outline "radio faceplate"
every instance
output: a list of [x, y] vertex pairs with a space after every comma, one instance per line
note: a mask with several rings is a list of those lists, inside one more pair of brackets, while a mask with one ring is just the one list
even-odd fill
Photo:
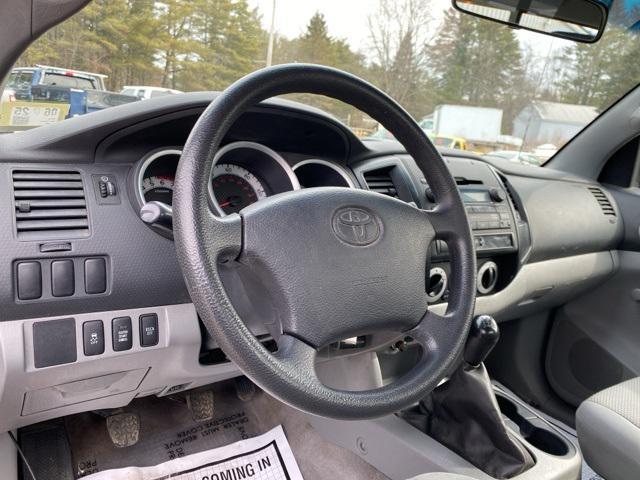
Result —
[[475, 247], [477, 251], [512, 251], [516, 249], [515, 219], [507, 198], [507, 193], [500, 187], [488, 188], [482, 185], [474, 185], [473, 187], [459, 186], [461, 196], [465, 204], [469, 223], [474, 236]]

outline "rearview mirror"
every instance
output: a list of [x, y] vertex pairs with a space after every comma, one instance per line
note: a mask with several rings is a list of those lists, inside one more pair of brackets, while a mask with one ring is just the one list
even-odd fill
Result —
[[596, 0], [453, 0], [453, 7], [462, 12], [508, 25], [516, 28], [520, 28], [579, 42], [591, 43], [597, 41], [603, 33], [607, 18], [607, 8]]

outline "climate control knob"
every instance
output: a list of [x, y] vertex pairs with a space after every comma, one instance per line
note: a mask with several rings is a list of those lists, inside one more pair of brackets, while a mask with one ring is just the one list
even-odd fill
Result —
[[491, 188], [489, 191], [490, 198], [495, 202], [502, 202], [506, 199], [506, 195], [504, 191], [500, 189], [496, 188]]

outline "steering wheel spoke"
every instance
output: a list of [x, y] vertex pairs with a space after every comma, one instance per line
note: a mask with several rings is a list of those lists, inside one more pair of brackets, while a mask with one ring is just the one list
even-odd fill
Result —
[[305, 371], [309, 373], [309, 379], [319, 383], [315, 374], [315, 362], [317, 355], [317, 350], [313, 347], [301, 340], [291, 335], [283, 334], [278, 340], [278, 349], [275, 356], [285, 369], [290, 369], [293, 371]]
[[[221, 217], [216, 216], [213, 212], [209, 212], [203, 221], [203, 225], [207, 241], [206, 245], [208, 258], [215, 258], [217, 262], [224, 262], [234, 260], [239, 257], [242, 251], [242, 241], [243, 221], [242, 216], [236, 213]], [[206, 236], [206, 232], [211, 233]]]

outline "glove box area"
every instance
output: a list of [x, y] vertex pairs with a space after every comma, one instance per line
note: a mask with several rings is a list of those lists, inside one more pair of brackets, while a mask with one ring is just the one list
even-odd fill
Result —
[[24, 398], [21, 415], [28, 415], [109, 396], [134, 391], [139, 387], [150, 368], [142, 368], [128, 371], [119, 372], [71, 382], [26, 392]]

